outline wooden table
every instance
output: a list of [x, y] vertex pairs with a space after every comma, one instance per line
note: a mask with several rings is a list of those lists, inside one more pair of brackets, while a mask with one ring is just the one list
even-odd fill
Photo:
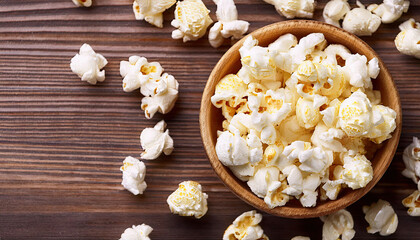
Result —
[[[195, 42], [184, 43], [171, 39], [173, 8], [165, 13], [164, 29], [159, 29], [141, 21], [135, 21], [130, 0], [96, 0], [94, 6], [88, 9], [75, 7], [70, 0], [22, 0], [16, 1], [0, 0], [0, 236], [1, 240], [20, 239], [117, 239], [124, 230], [134, 224], [146, 223], [153, 227], [152, 239], [221, 239], [225, 229], [239, 214], [252, 208], [233, 195], [220, 181], [211, 168], [201, 143], [198, 121], [201, 94], [210, 71], [229, 46], [213, 50], [205, 38]], [[403, 131], [399, 147], [393, 163], [379, 184], [365, 197], [349, 208], [355, 220], [356, 239], [383, 239], [377, 235], [367, 234], [361, 206], [381, 198], [391, 202], [399, 217], [399, 229], [389, 239], [420, 239], [419, 218], [409, 217], [400, 201], [415, 189], [415, 184], [400, 174], [404, 167], [401, 158], [402, 151], [411, 141], [412, 137], [420, 134], [420, 60], [398, 54], [393, 41], [398, 32], [398, 24], [412, 16], [420, 22], [420, 1], [411, 1], [410, 10], [396, 24], [382, 25], [374, 36], [363, 38], [380, 54], [396, 81], [403, 106]], [[158, 115], [148, 121], [140, 109], [141, 93], [126, 93], [122, 91], [118, 63], [132, 55], [140, 55], [161, 63], [167, 72], [174, 75], [180, 83], [179, 99], [174, 110], [167, 116]], [[162, 118], [166, 120], [175, 144], [175, 150], [171, 156], [147, 162], [147, 189], [144, 195], [135, 196], [122, 188], [119, 167], [126, 156], [140, 157], [139, 134], [146, 127], [151, 127]], [[209, 195], [209, 213], [199, 220], [171, 215], [166, 202], [167, 197], [183, 180], [197, 180]], [[70, 60], [85, 41], [108, 59], [105, 82], [93, 86], [81, 81], [69, 68]], [[320, 240], [322, 223], [319, 219], [293, 220], [264, 215], [262, 227], [271, 239], [289, 239], [296, 235], [304, 235]], [[275, 12], [274, 8], [260, 0], [236, 0], [240, 18], [251, 23], [251, 30], [285, 19]], [[322, 21], [322, 9], [327, 1], [319, 1], [315, 18]], [[214, 19], [215, 7], [211, 0], [204, 1], [211, 10]]]

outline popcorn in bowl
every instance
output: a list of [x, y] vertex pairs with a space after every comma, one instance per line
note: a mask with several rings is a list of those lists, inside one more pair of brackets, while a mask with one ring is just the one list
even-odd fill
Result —
[[369, 159], [377, 148], [373, 147], [389, 139], [396, 126], [396, 111], [381, 104], [381, 96], [379, 91], [373, 89], [372, 79], [376, 78], [380, 71], [378, 58], [369, 59], [363, 55], [351, 53], [345, 46], [338, 44], [328, 44], [322, 33], [312, 33], [298, 40], [293, 34], [285, 34], [266, 47], [258, 46], [258, 40], [251, 36], [244, 40], [243, 45], [239, 50], [242, 66], [238, 72], [229, 74], [222, 78], [216, 86], [211, 101], [216, 108], [220, 108], [224, 119], [222, 129], [218, 131], [215, 148], [218, 159], [240, 180], [246, 182], [252, 192], [264, 200], [269, 208], [283, 206], [295, 198], [303, 207], [316, 207], [318, 200], [337, 199], [341, 191], [346, 188], [357, 189], [366, 187], [373, 178], [373, 168]]

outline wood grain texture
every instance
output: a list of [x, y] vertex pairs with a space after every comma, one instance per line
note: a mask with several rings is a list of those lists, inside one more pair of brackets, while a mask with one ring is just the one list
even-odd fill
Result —
[[347, 189], [341, 193], [336, 201], [318, 201], [316, 206], [311, 208], [305, 208], [297, 201], [290, 201], [284, 206], [270, 209], [264, 201], [255, 195], [245, 183], [240, 180], [226, 167], [219, 161], [215, 148], [217, 140], [217, 131], [223, 131], [222, 124], [223, 118], [221, 109], [214, 107], [210, 100], [214, 94], [217, 83], [228, 74], [236, 74], [241, 67], [239, 51], [246, 37], [239, 41], [224, 54], [211, 73], [203, 93], [200, 112], [200, 128], [204, 146], [211, 164], [220, 178], [237, 196], [258, 209], [277, 216], [292, 218], [312, 218], [326, 215], [344, 208], [358, 200], [371, 190], [384, 174], [393, 159], [399, 140], [401, 132], [401, 106], [399, 96], [394, 82], [389, 72], [378, 55], [364, 42], [355, 36], [339, 28], [318, 21], [300, 20], [286, 21], [269, 25], [250, 33], [258, 41], [260, 46], [267, 46], [281, 36], [290, 33], [299, 39], [313, 32], [323, 33], [328, 43], [333, 44], [344, 44], [351, 52], [363, 55], [369, 59], [378, 58], [381, 71], [377, 78], [373, 81], [374, 89], [380, 90], [382, 95], [387, 96], [381, 101], [384, 105], [394, 109], [398, 117], [396, 121], [396, 128], [391, 139], [383, 143], [382, 147], [371, 160], [373, 169], [373, 178], [366, 187], [353, 191]]
[[[93, 7], [88, 9], [75, 7], [70, 0], [0, 0], [0, 236], [2, 240], [17, 239], [118, 239], [124, 229], [134, 224], [147, 223], [153, 227], [152, 239], [220, 239], [225, 229], [237, 215], [252, 208], [234, 195], [224, 186], [213, 171], [202, 146], [198, 121], [201, 96], [209, 74], [229, 45], [216, 49], [211, 48], [206, 38], [185, 44], [171, 39], [173, 7], [164, 14], [164, 29], [159, 29], [141, 21], [135, 21], [131, 8], [132, 0], [96, 0]], [[390, 202], [398, 214], [400, 223], [398, 231], [387, 239], [415, 239], [420, 238], [419, 219], [408, 216], [400, 201], [416, 188], [411, 180], [403, 177], [402, 151], [411, 141], [412, 136], [420, 136], [420, 75], [419, 60], [399, 54], [392, 42], [398, 32], [398, 24], [412, 16], [420, 22], [420, 1], [411, 1], [410, 11], [395, 23], [381, 26], [375, 36], [363, 38], [382, 58], [396, 82], [401, 98], [403, 113], [403, 125], [400, 143], [392, 164], [380, 182], [363, 198], [348, 208], [355, 220], [356, 239], [386, 239], [377, 235], [367, 234], [361, 206], [381, 198]], [[119, 62], [134, 54], [144, 56], [153, 61], [159, 61], [167, 72], [175, 76], [180, 84], [180, 96], [174, 110], [167, 116], [158, 115], [148, 121], [140, 109], [140, 93], [123, 93], [121, 86], [122, 79], [119, 75]], [[142, 129], [152, 126], [161, 119], [165, 119], [175, 142], [175, 152], [170, 156], [146, 162], [148, 188], [143, 196], [135, 196], [122, 189], [119, 167], [126, 156], [140, 157], [139, 135]], [[209, 195], [209, 213], [199, 220], [171, 215], [166, 204], [166, 198], [182, 180], [197, 180]], [[85, 41], [108, 59], [105, 82], [93, 87], [82, 81], [70, 71], [69, 62]], [[305, 235], [320, 240], [322, 224], [319, 219], [293, 220], [264, 214], [262, 226], [270, 239], [289, 239], [296, 235]], [[251, 31], [272, 23], [285, 20], [269, 5], [260, 0], [236, 0], [240, 18], [251, 23]], [[327, 1], [319, 1], [314, 19], [322, 20], [322, 9]], [[211, 0], [206, 0], [214, 18], [215, 7]], [[370, 0], [363, 3], [380, 2]]]

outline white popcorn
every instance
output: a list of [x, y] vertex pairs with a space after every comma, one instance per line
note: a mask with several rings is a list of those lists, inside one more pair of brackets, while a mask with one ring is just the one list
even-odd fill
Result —
[[401, 31], [397, 36], [394, 42], [395, 42], [396, 48], [403, 54], [413, 56], [420, 59], [420, 24], [416, 22], [415, 21], [415, 20], [411, 18], [405, 22], [400, 25], [399, 27]]
[[345, 15], [350, 11], [350, 6], [347, 1], [348, 0], [330, 0], [325, 6], [323, 11], [323, 15], [325, 22], [331, 24], [335, 26], [340, 27], [340, 25], [339, 21], [343, 19], [344, 19]]
[[418, 184], [420, 177], [420, 142], [418, 138], [417, 137], [413, 137], [413, 143], [408, 146], [404, 149], [403, 155], [403, 159], [405, 166], [405, 168], [402, 173], [405, 177], [412, 179], [414, 183]]
[[179, 184], [179, 188], [174, 192], [167, 198], [167, 202], [172, 213], [177, 214], [181, 216], [193, 216], [198, 219], [204, 216], [208, 209], [207, 205], [207, 201], [208, 195], [202, 192], [202, 187], [198, 182], [192, 181], [185, 181]]
[[209, 15], [209, 11], [210, 12], [201, 0], [186, 0], [182, 1], [178, 1], [176, 6], [175, 13], [175, 19], [170, 24], [177, 29], [172, 32], [172, 39], [183, 39], [183, 42], [194, 41], [204, 36], [209, 25], [213, 22]]
[[150, 240], [149, 235], [153, 230], [153, 228], [145, 224], [140, 224], [142, 225], [136, 225], [138, 226], [133, 225], [132, 228], [127, 228], [121, 236], [120, 240]]
[[341, 102], [337, 99], [335, 99], [329, 103], [329, 107], [328, 107], [324, 110], [320, 112], [323, 117], [322, 119], [326, 126], [332, 128], [330, 127], [335, 128], [337, 124], [339, 117], [339, 112], [341, 104]]
[[84, 6], [82, 7], [90, 7], [92, 4], [92, 0], [72, 0], [75, 5], [80, 7]]
[[366, 56], [357, 54], [353, 54], [348, 56], [343, 70], [348, 76], [350, 85], [355, 86], [353, 87], [368, 89], [372, 89], [372, 83], [371, 78], [376, 78], [380, 71], [378, 63], [378, 59], [374, 58], [367, 62]]
[[390, 23], [394, 22], [401, 17], [402, 14], [407, 12], [409, 7], [410, 3], [409, 1], [399, 0], [384, 0], [382, 4], [378, 5], [376, 4], [372, 4], [368, 6], [368, 10], [372, 12], [378, 16], [382, 18], [382, 23]]
[[381, 199], [369, 206], [363, 206], [363, 211], [365, 215], [365, 220], [370, 224], [367, 228], [368, 233], [373, 234], [377, 232], [382, 236], [387, 236], [392, 234], [396, 231], [398, 224], [398, 219], [397, 215], [392, 207], [389, 202], [388, 202]]
[[247, 143], [245, 139], [241, 137], [238, 131], [232, 133], [228, 131], [223, 131], [218, 137], [216, 145], [216, 152], [219, 159], [225, 166], [237, 166], [247, 164], [249, 161], [249, 153]]
[[402, 204], [406, 207], [408, 208], [407, 213], [411, 216], [420, 216], [420, 188], [419, 186], [419, 190], [414, 191], [412, 194], [407, 197], [408, 198], [403, 199]]
[[336, 200], [342, 188], [343, 181], [341, 179], [332, 181], [328, 180], [322, 187], [323, 190], [325, 190], [326, 197], [331, 200]]
[[298, 44], [298, 42], [297, 37], [292, 34], [288, 33], [281, 36], [275, 41], [274, 42], [269, 44], [268, 46], [269, 50], [269, 52], [274, 54], [278, 54], [282, 52], [284, 53], [289, 51], [290, 49]]
[[350, 137], [359, 137], [368, 134], [372, 126], [372, 107], [370, 102], [366, 95], [361, 91], [359, 90], [343, 101], [340, 106], [338, 124], [343, 131]]
[[374, 125], [375, 125], [368, 134], [367, 137], [371, 139], [375, 143], [379, 144], [388, 139], [391, 138], [391, 133], [395, 130], [396, 126], [396, 112], [392, 109], [388, 107], [381, 105], [374, 105], [372, 108], [373, 113]]
[[381, 19], [378, 15], [373, 14], [368, 10], [358, 1], [357, 1], [359, 8], [354, 8], [347, 13], [343, 21], [343, 28], [348, 31], [356, 35], [361, 36], [369, 36], [376, 31], [379, 27], [381, 23]]
[[267, 48], [258, 46], [258, 40], [252, 36], [248, 36], [245, 40], [242, 47], [239, 50], [241, 58], [242, 67], [238, 74], [241, 79], [247, 84], [253, 81], [256, 79], [264, 81], [273, 81], [277, 79], [277, 69], [275, 64], [269, 53], [269, 49]]
[[215, 94], [211, 98], [212, 104], [220, 109], [225, 102], [231, 107], [237, 107], [241, 103], [246, 101], [242, 98], [247, 94], [247, 86], [240, 77], [234, 74], [229, 74], [222, 78], [218, 83], [215, 88]]
[[303, 18], [312, 18], [315, 7], [315, 3], [316, 4], [314, 0], [263, 0], [266, 2], [274, 6], [276, 10], [279, 14], [281, 14], [287, 18], [296, 18], [294, 17]]
[[150, 160], [154, 160], [160, 156], [162, 152], [166, 155], [170, 155], [174, 149], [173, 144], [173, 139], [169, 136], [169, 132], [168, 128], [164, 133], [164, 129], [166, 128], [166, 124], [164, 120], [159, 121], [153, 128], [145, 128], [140, 135], [140, 139], [141, 145], [144, 151], [141, 155], [142, 159]]
[[262, 219], [262, 215], [253, 210], [251, 211], [245, 212], [239, 216], [234, 220], [233, 224], [228, 227], [225, 231], [223, 236], [223, 240], [268, 240], [269, 238], [264, 234], [263, 230], [259, 225]]
[[103, 82], [105, 79], [105, 70], [100, 70], [107, 65], [107, 61], [101, 54], [97, 54], [91, 47], [90, 45], [85, 43], [81, 47], [78, 54], [75, 55], [71, 60], [70, 66], [72, 71], [80, 77], [82, 81], [86, 81], [93, 85], [99, 82]]
[[163, 26], [163, 12], [168, 9], [175, 4], [176, 0], [134, 0], [133, 5], [133, 11], [137, 20], [144, 20], [149, 23], [157, 27], [162, 28]]
[[322, 116], [319, 110], [319, 108], [314, 108], [313, 105], [314, 105], [313, 101], [307, 100], [303, 98], [301, 98], [297, 101], [296, 108], [296, 114], [298, 123], [301, 127], [305, 127], [307, 129], [313, 129], [318, 123], [321, 120]]
[[292, 240], [310, 240], [310, 238], [305, 236], [296, 236], [291, 239]]
[[146, 173], [146, 169], [145, 164], [137, 159], [130, 156], [128, 158], [127, 156], [123, 162], [123, 166], [119, 169], [123, 172], [123, 177], [122, 184], [126, 189], [135, 195], [142, 194], [144, 194], [143, 193], [147, 186], [146, 182], [144, 181]]
[[350, 240], [354, 237], [355, 233], [353, 229], [354, 223], [352, 216], [349, 212], [344, 209], [320, 218], [324, 223], [322, 231], [322, 240], [335, 240], [339, 239], [344, 240]]
[[343, 138], [345, 134], [342, 130], [334, 128], [329, 128], [325, 125], [321, 123], [316, 126], [316, 127], [311, 138], [312, 143], [316, 146], [319, 147], [336, 152], [345, 152], [347, 148], [344, 148], [342, 144], [339, 140]]
[[267, 195], [264, 197], [264, 201], [268, 206], [269, 208], [273, 208], [281, 206], [284, 206], [290, 199], [289, 195], [288, 195], [282, 192], [287, 188], [287, 184], [284, 180], [282, 181], [273, 181], [268, 187]]
[[254, 176], [250, 178], [250, 179], [247, 183], [253, 193], [254, 193], [259, 197], [264, 198], [266, 195], [268, 191], [269, 186], [274, 182], [279, 180], [280, 173], [278, 168], [274, 167], [264, 167], [262, 168], [261, 168], [256, 171]]
[[218, 20], [209, 31], [209, 42], [212, 47], [216, 48], [221, 46], [225, 38], [241, 39], [248, 30], [249, 26], [248, 22], [242, 20], [238, 20], [238, 12], [235, 5], [233, 0], [212, 0], [216, 3], [217, 7], [216, 15]]
[[363, 188], [372, 180], [373, 176], [373, 169], [369, 160], [363, 155], [358, 155], [353, 157], [349, 156], [345, 156], [343, 160], [344, 162], [342, 176], [344, 183], [348, 186], [353, 189]]
[[[149, 63], [146, 58], [137, 56], [130, 56], [128, 61], [120, 61], [120, 74], [123, 78], [123, 90], [126, 92], [130, 92], [140, 88], [142, 85], [146, 85], [145, 89], [148, 89], [148, 92], [154, 92], [154, 88], [149, 90], [149, 86], [144, 83], [152, 82], [148, 78], [154, 79], [158, 79], [160, 77], [164, 70], [158, 62], [153, 62]], [[146, 93], [149, 95], [151, 93]]]
[[321, 148], [317, 147], [313, 148], [309, 142], [296, 141], [284, 148], [283, 155], [285, 155], [287, 159], [292, 160], [298, 159], [300, 163], [299, 169], [303, 171], [314, 173], [322, 173], [330, 165], [331, 165], [333, 160], [331, 154], [322, 150]]

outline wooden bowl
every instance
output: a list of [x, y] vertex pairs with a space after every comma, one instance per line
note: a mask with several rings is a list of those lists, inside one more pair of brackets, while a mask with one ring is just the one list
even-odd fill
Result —
[[398, 92], [390, 74], [382, 61], [370, 46], [354, 35], [334, 26], [315, 21], [303, 20], [293, 20], [273, 24], [254, 31], [250, 35], [258, 39], [260, 46], [266, 46], [274, 41], [283, 34], [290, 33], [299, 38], [315, 32], [323, 33], [329, 44], [334, 43], [342, 44], [349, 48], [351, 52], [365, 55], [369, 59], [374, 57], [378, 58], [381, 71], [377, 79], [373, 81], [374, 88], [381, 91], [383, 104], [395, 110], [397, 114], [396, 128], [392, 135], [375, 154], [372, 160], [373, 174], [373, 179], [366, 187], [356, 190], [347, 189], [341, 192], [338, 199], [334, 201], [318, 201], [316, 207], [310, 208], [304, 208], [296, 201], [287, 203], [286, 206], [270, 209], [263, 200], [255, 195], [246, 184], [234, 176], [229, 169], [218, 160], [215, 149], [217, 137], [217, 130], [222, 130], [223, 117], [220, 110], [213, 106], [210, 99], [214, 93], [216, 84], [227, 74], [235, 73], [241, 68], [239, 49], [244, 42], [244, 38], [231, 47], [219, 61], [213, 70], [208, 80], [203, 93], [200, 112], [200, 123], [201, 135], [205, 149], [211, 164], [217, 174], [226, 186], [235, 194], [244, 201], [256, 208], [273, 215], [291, 218], [304, 218], [317, 217], [335, 212], [348, 206], [359, 199], [372, 189], [375, 184], [380, 180], [390, 164], [397, 148], [401, 131], [401, 106]]

